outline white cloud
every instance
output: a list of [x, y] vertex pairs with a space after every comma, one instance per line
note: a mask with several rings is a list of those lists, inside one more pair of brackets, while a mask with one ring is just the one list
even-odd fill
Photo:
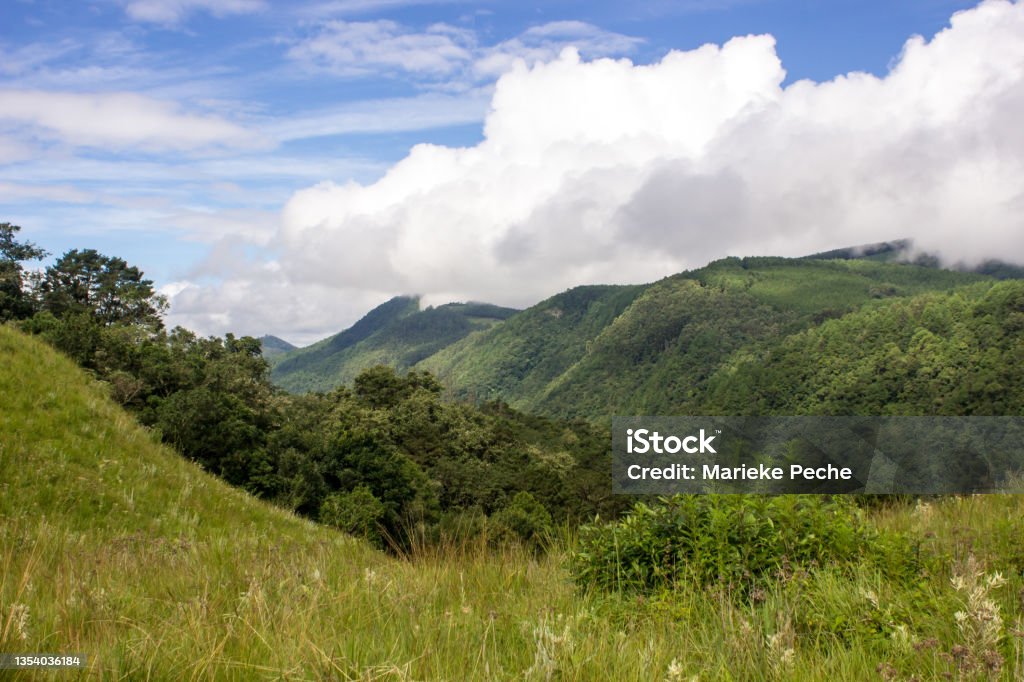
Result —
[[445, 24], [435, 24], [419, 31], [388, 20], [357, 22], [334, 20], [319, 24], [314, 34], [295, 43], [288, 52], [290, 57], [312, 67], [323, 69], [343, 77], [359, 77], [391, 73], [403, 73], [434, 80], [444, 78], [448, 87], [453, 87], [452, 81], [478, 82], [494, 78], [511, 69], [518, 59], [530, 64], [554, 59], [564, 47], [573, 46], [585, 57], [623, 55], [632, 52], [643, 40], [604, 30], [581, 21], [558, 21], [531, 27], [517, 37], [492, 46], [481, 45], [476, 34], [468, 30]]
[[0, 89], [0, 127], [15, 127], [31, 136], [46, 140], [56, 140], [66, 145], [156, 151], [231, 146], [249, 146], [257, 143], [252, 134], [237, 124], [219, 117], [187, 112], [175, 103], [132, 93], [77, 93], [14, 89]]
[[308, 112], [276, 122], [266, 128], [268, 135], [279, 140], [290, 140], [342, 134], [414, 131], [477, 123], [484, 119], [490, 102], [490, 90], [481, 88], [455, 96], [429, 93], [412, 97], [356, 101], [326, 110]]
[[138, 21], [170, 25], [178, 24], [194, 12], [205, 11], [217, 17], [258, 12], [264, 10], [267, 6], [265, 0], [130, 0], [125, 5], [125, 12], [133, 19]]
[[316, 2], [302, 6], [299, 10], [300, 15], [311, 18], [325, 18], [369, 13], [398, 8], [427, 5], [437, 5], [450, 4], [462, 0], [326, 0], [320, 2]]
[[288, 52], [291, 57], [345, 76], [358, 76], [392, 70], [434, 76], [446, 76], [471, 60], [471, 36], [464, 32], [445, 25], [432, 26], [423, 32], [409, 31], [393, 21], [383, 20], [364, 22], [336, 21], [324, 23], [315, 35], [293, 46]]
[[[314, 319], [338, 300], [370, 300], [380, 292], [425, 294], [429, 303], [468, 298], [522, 306], [578, 283], [649, 281], [727, 255], [799, 255], [836, 247], [908, 236], [951, 261], [975, 262], [990, 257], [1024, 261], [1024, 4], [990, 0], [952, 17], [951, 26], [928, 41], [912, 37], [886, 77], [852, 73], [821, 84], [803, 80], [783, 88], [784, 73], [771, 36], [748, 36], [686, 52], [672, 52], [655, 64], [640, 66], [625, 60], [582, 61], [573, 50], [531, 69], [521, 63], [498, 81], [481, 143], [468, 149], [420, 145], [378, 181], [368, 185], [325, 182], [295, 194], [284, 209], [280, 234], [269, 243], [277, 252], [276, 276]], [[210, 289], [173, 302], [182, 315], [199, 314], [205, 309], [242, 310], [247, 275], [240, 274], [229, 294]], [[273, 309], [263, 328], [287, 336], [296, 316]], [[322, 332], [336, 331], [366, 310], [362, 307]]]
[[482, 51], [473, 68], [478, 77], [498, 76], [511, 69], [517, 60], [522, 60], [529, 64], [554, 60], [565, 47], [572, 46], [585, 58], [631, 54], [644, 40], [603, 30], [593, 25], [579, 21], [556, 21], [532, 27], [516, 37]]

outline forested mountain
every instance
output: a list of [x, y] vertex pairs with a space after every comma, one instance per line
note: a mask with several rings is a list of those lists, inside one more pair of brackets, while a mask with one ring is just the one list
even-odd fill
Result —
[[947, 292], [926, 294], [869, 305], [839, 319], [831, 320], [768, 345], [759, 352], [739, 354], [720, 367], [708, 380], [706, 393], [692, 406], [705, 413], [731, 414], [902, 415], [1020, 415], [1024, 409], [1024, 281], [985, 282]]
[[386, 365], [399, 370], [406, 369], [473, 332], [487, 329], [514, 314], [516, 310], [483, 303], [453, 303], [420, 310], [418, 297], [399, 296], [392, 299], [372, 310], [348, 329], [305, 348], [297, 349], [273, 359], [272, 379], [278, 385], [293, 392], [324, 391], [352, 382], [361, 371], [377, 365]]
[[[729, 258], [646, 285], [575, 287], [518, 313], [493, 306], [459, 303], [421, 311], [415, 298], [398, 297], [377, 308], [346, 331], [306, 348], [280, 356], [271, 375], [277, 384], [291, 391], [326, 390], [351, 382], [360, 371], [379, 363], [401, 370], [413, 367], [434, 373], [454, 398], [475, 401], [502, 400], [517, 408], [557, 417], [604, 419], [614, 414], [670, 414], [712, 407], [705, 394], [710, 379], [724, 366], [732, 367], [738, 358], [757, 357], [789, 336], [881, 302], [996, 280], [991, 274], [940, 269], [930, 263], [885, 262], [909, 248], [903, 241], [823, 253], [827, 258]], [[1013, 269], [1004, 267], [993, 275], [1012, 276]]]
[[282, 355], [297, 348], [296, 346], [278, 337], [271, 335], [265, 335], [259, 339], [263, 357], [270, 362], [273, 362]]
[[418, 365], [437, 374], [456, 396], [480, 399], [502, 399], [519, 408], [553, 415], [602, 419], [614, 414], [670, 414], [688, 410], [701, 400], [706, 381], [734, 353], [754, 353], [788, 335], [851, 312], [870, 302], [953, 288], [992, 279], [982, 275], [904, 264], [891, 264], [860, 260], [825, 260], [769, 258], [730, 258], [644, 286], [615, 288], [581, 287], [549, 299], [515, 316], [499, 327], [466, 338]]

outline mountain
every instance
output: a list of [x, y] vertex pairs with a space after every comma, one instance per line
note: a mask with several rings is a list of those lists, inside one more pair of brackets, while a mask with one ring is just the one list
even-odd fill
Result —
[[296, 346], [284, 340], [272, 335], [263, 335], [260, 339], [263, 357], [269, 361], [273, 361], [274, 358], [278, 358], [285, 353], [295, 350]]
[[360, 370], [375, 364], [427, 370], [437, 375], [452, 397], [474, 401], [503, 400], [518, 409], [555, 417], [605, 420], [615, 414], [670, 414], [690, 411], [703, 403], [710, 378], [738, 357], [756, 357], [791, 335], [891, 299], [902, 299], [1014, 276], [1011, 265], [973, 272], [940, 269], [935, 262], [908, 263], [901, 259], [911, 244], [901, 240], [823, 253], [807, 258], [728, 258], [648, 284], [623, 286], [594, 285], [572, 288], [513, 315], [507, 308], [484, 324], [470, 324], [462, 303], [419, 312], [416, 298], [397, 298], [372, 311], [352, 328], [310, 347], [284, 355], [274, 371], [273, 380], [291, 391], [322, 390], [351, 381]]
[[904, 264], [892, 264], [861, 260], [825, 260], [770, 258], [729, 258], [646, 285], [631, 287], [581, 287], [562, 293], [518, 314], [491, 330], [471, 335], [417, 365], [434, 372], [456, 396], [484, 400], [501, 399], [518, 408], [555, 416], [605, 419], [615, 414], [670, 414], [680, 412], [701, 395], [710, 376], [734, 353], [751, 353], [786, 336], [880, 300], [948, 289], [990, 279], [986, 276]]
[[291, 351], [275, 358], [271, 379], [277, 384], [292, 392], [326, 391], [350, 382], [362, 371], [376, 365], [387, 365], [401, 370], [409, 368], [442, 349], [474, 332], [486, 330], [513, 315], [516, 310], [483, 303], [452, 303], [420, 310], [419, 297], [400, 296], [392, 299], [372, 310], [348, 329], [307, 347]]
[[[943, 263], [936, 254], [914, 253], [912, 240], [901, 239], [888, 242], [882, 242], [821, 252], [804, 257], [808, 259], [840, 259], [847, 260], [854, 259], [871, 260], [880, 262], [907, 263], [936, 268], [942, 267]], [[989, 275], [997, 279], [1024, 279], [1024, 267], [1019, 266], [995, 259], [990, 259], [969, 267], [962, 264], [954, 264], [949, 268], [961, 271]]]

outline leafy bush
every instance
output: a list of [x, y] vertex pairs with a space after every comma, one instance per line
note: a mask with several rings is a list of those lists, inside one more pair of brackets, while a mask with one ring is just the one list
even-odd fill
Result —
[[683, 495], [660, 499], [657, 505], [636, 504], [631, 513], [615, 524], [582, 526], [579, 545], [571, 563], [576, 582], [610, 590], [657, 590], [692, 581], [704, 586], [719, 584], [743, 592], [759, 581], [823, 565], [853, 565], [868, 556], [899, 562], [899, 556], [909, 556], [909, 552], [894, 551], [894, 545], [903, 545], [899, 537], [881, 535], [868, 526], [852, 501], [844, 497], [804, 496], [777, 496]]
[[349, 533], [380, 544], [382, 540], [380, 533], [380, 524], [386, 512], [384, 504], [365, 486], [358, 486], [353, 491], [332, 493], [325, 498], [320, 510], [320, 521]]
[[516, 494], [509, 505], [496, 513], [491, 519], [494, 537], [498, 542], [517, 541], [525, 545], [539, 548], [551, 532], [552, 522], [549, 511], [528, 492], [522, 491]]

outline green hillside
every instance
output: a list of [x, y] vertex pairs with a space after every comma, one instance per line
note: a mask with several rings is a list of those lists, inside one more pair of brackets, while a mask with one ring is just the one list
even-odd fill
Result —
[[512, 309], [480, 303], [453, 303], [420, 310], [418, 297], [396, 297], [371, 311], [348, 329], [312, 345], [280, 355], [273, 359], [272, 381], [291, 392], [327, 391], [342, 385], [350, 384], [361, 371], [377, 365], [385, 365], [401, 370], [408, 368], [472, 333], [490, 328], [516, 312]]
[[582, 286], [563, 292], [511, 317], [500, 326], [470, 336], [420, 363], [419, 367], [437, 373], [459, 396], [484, 400], [501, 399], [515, 405], [530, 405], [532, 398], [543, 393], [554, 377], [560, 376], [586, 353], [588, 343], [617, 318], [643, 290], [645, 286]]
[[259, 339], [263, 357], [272, 363], [282, 355], [296, 349], [296, 346], [278, 337], [271, 335], [265, 335]]
[[641, 287], [583, 287], [561, 294], [512, 317], [500, 327], [470, 336], [419, 365], [436, 373], [458, 396], [506, 400], [515, 407], [557, 416], [602, 418], [614, 414], [670, 414], [678, 412], [700, 395], [708, 378], [734, 351], [757, 348], [814, 324], [845, 314], [875, 300], [946, 290], [988, 279], [982, 275], [908, 265], [856, 260], [823, 260], [767, 258], [730, 258]]
[[[583, 680], [793, 679], [828, 680], [890, 679], [1016, 679], [1023, 671], [1020, 541], [1024, 496], [972, 496], [876, 510], [856, 523], [863, 533], [875, 529], [914, 548], [899, 565], [921, 567], [910, 575], [854, 558], [806, 572], [779, 572], [747, 595], [685, 581], [653, 595], [574, 585], [567, 560], [574, 540], [568, 535], [542, 556], [521, 549], [487, 550], [485, 544], [442, 547], [408, 559], [390, 558], [351, 538], [280, 511], [224, 484], [157, 442], [106, 396], [107, 389], [43, 343], [0, 325], [0, 652], [86, 654], [88, 679]], [[0, 674], [6, 679], [81, 679], [73, 670]], [[712, 536], [729, 545], [732, 533]], [[585, 562], [590, 544], [574, 560]], [[641, 530], [642, 518], [624, 528]]]
[[693, 409], [706, 413], [736, 414], [911, 415], [1024, 415], [1024, 281], [984, 282], [954, 290], [880, 302], [775, 342], [758, 352], [737, 354], [708, 380], [708, 392], [693, 403]]

